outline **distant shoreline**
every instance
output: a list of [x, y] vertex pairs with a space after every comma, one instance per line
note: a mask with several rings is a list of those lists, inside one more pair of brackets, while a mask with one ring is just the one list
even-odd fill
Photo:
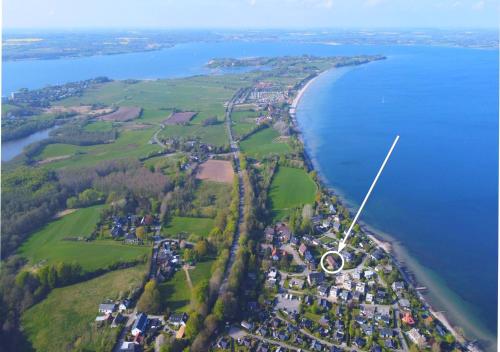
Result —
[[[411, 272], [415, 277], [415, 279], [408, 277], [408, 272], [401, 264], [399, 259], [404, 257], [392, 242], [395, 240], [385, 239], [377, 230], [360, 221], [360, 225], [363, 231], [377, 246], [390, 255], [392, 261], [398, 268], [407, 283], [413, 287], [418, 287], [419, 278], [413, 273], [419, 271], [411, 267]], [[339, 68], [331, 68], [312, 78], [303, 85], [293, 100], [290, 106], [290, 114], [294, 128], [299, 133], [299, 138], [304, 146], [306, 145], [302, 132], [299, 126], [296, 114], [296, 110], [307, 89], [320, 77]], [[418, 291], [416, 291], [419, 298], [428, 308], [430, 313], [447, 328], [460, 343], [464, 344], [470, 341], [471, 339], [461, 335], [453, 325], [450, 319], [441, 311], [435, 310], [431, 304], [428, 298]], [[333, 187], [329, 186], [327, 181], [320, 169], [313, 160], [305, 148], [304, 149], [305, 156], [311, 168], [317, 171], [321, 183], [334, 194], [339, 197], [339, 202], [349, 208], [341, 195]], [[496, 348], [496, 345], [492, 347]]]

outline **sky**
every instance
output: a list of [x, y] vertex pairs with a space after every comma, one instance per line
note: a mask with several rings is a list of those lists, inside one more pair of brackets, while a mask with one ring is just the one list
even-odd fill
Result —
[[120, 28], [160, 27], [165, 28], [318, 28], [322, 27], [343, 28], [390, 28], [394, 27], [475, 28], [485, 27], [498, 29], [500, 6], [500, 0], [3, 0], [3, 28], [93, 28], [97, 27]]

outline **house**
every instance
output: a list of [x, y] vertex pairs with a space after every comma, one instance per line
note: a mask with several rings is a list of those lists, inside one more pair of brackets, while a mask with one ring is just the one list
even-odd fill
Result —
[[367, 293], [365, 299], [366, 302], [369, 303], [373, 303], [374, 299], [373, 294], [369, 293]]
[[111, 327], [116, 327], [122, 323], [126, 321], [126, 318], [120, 313], [119, 312], [113, 320]]
[[345, 280], [342, 285], [343, 289], [348, 290], [348, 291], [352, 290], [352, 288], [353, 284], [351, 280]]
[[109, 314], [113, 313], [116, 309], [116, 304], [114, 303], [104, 303], [99, 305], [99, 312], [105, 314]]
[[294, 289], [303, 289], [304, 287], [305, 281], [301, 279], [293, 278], [291, 278], [289, 282], [289, 288]]
[[370, 352], [382, 352], [382, 348], [380, 346], [376, 345], [375, 345], [371, 348]]
[[301, 243], [301, 245], [299, 247], [298, 251], [301, 256], [304, 256], [307, 250], [307, 246], [303, 243]]
[[395, 347], [395, 345], [393, 341], [391, 340], [393, 339], [386, 339], [384, 342], [385, 347], [389, 349], [394, 349]]
[[124, 238], [124, 242], [128, 244], [139, 244], [140, 242], [140, 240], [132, 233], [128, 233]]
[[244, 321], [241, 322], [241, 326], [247, 330], [250, 331], [252, 331], [254, 327], [254, 324], [250, 322], [244, 320]]
[[372, 252], [370, 256], [371, 256], [372, 259], [377, 260], [377, 261], [382, 259], [384, 255], [383, 254], [382, 250], [380, 249], [376, 249], [376, 250]]
[[339, 296], [341, 300], [346, 301], [348, 301], [350, 296], [350, 292], [348, 291], [343, 290], [340, 294]]
[[394, 292], [396, 292], [404, 290], [405, 287], [404, 282], [400, 281], [394, 281], [391, 286]]
[[324, 309], [329, 309], [331, 304], [330, 303], [330, 302], [325, 299], [319, 299], [318, 304], [318, 306]]
[[373, 318], [375, 314], [376, 307], [372, 305], [362, 305], [360, 311], [363, 315], [369, 319]]
[[216, 346], [222, 349], [228, 349], [230, 347], [230, 343], [229, 339], [225, 337], [221, 337], [218, 342]]
[[273, 284], [277, 282], [278, 276], [279, 274], [277, 269], [273, 267], [271, 268], [270, 269], [268, 275], [268, 281]]
[[309, 285], [311, 286], [315, 286], [320, 284], [324, 281], [325, 277], [323, 272], [312, 272], [308, 274], [307, 279]]
[[264, 237], [265, 237], [267, 242], [272, 242], [274, 239], [274, 229], [271, 227], [269, 226], [265, 228], [264, 233]]
[[354, 270], [352, 275], [353, 279], [357, 280], [361, 280], [363, 276], [363, 273], [361, 269], [356, 269]]
[[335, 221], [332, 226], [332, 230], [336, 233], [338, 233], [340, 230], [341, 225], [340, 222], [336, 221]]
[[362, 301], [361, 300], [361, 296], [362, 294], [360, 292], [356, 291], [352, 294], [352, 297], [353, 301], [358, 302]]
[[123, 352], [135, 352], [136, 350], [136, 345], [134, 342], [124, 341], [120, 347], [120, 351]]
[[355, 260], [355, 256], [352, 252], [346, 251], [343, 254], [344, 258], [347, 263], [349, 263]]
[[333, 257], [334, 256], [328, 255], [326, 258], [326, 260], [328, 264], [331, 268], [336, 269], [338, 267], [337, 263]]
[[121, 302], [120, 303], [118, 309], [121, 313], [122, 312], [130, 308], [131, 304], [131, 301], [127, 299], [126, 299]]
[[421, 346], [425, 344], [426, 343], [426, 339], [425, 336], [421, 335], [418, 329], [414, 328], [407, 333], [411, 341], [419, 346]]
[[373, 270], [369, 269], [370, 270], [365, 270], [364, 273], [364, 277], [368, 280], [370, 280], [375, 274], [375, 272]]
[[389, 328], [382, 328], [379, 333], [380, 337], [385, 338], [389, 338], [393, 336], [393, 330]]
[[373, 327], [370, 325], [365, 324], [361, 326], [361, 329], [365, 335], [370, 336], [374, 335], [373, 334]]
[[329, 299], [336, 300], [338, 296], [339, 290], [337, 287], [333, 286], [330, 289], [329, 295]]
[[136, 319], [133, 324], [131, 330], [133, 336], [137, 336], [144, 333], [146, 330], [148, 320], [147, 315], [143, 313], [139, 313], [136, 318]]
[[291, 237], [291, 231], [286, 224], [282, 223], [276, 225], [276, 231], [279, 237], [279, 240], [283, 243], [288, 243]]
[[103, 316], [97, 316], [95, 320], [95, 321], [99, 327], [103, 326], [104, 324], [108, 324], [112, 322], [113, 318], [111, 314], [107, 314]]
[[187, 321], [188, 317], [186, 313], [172, 313], [169, 317], [168, 322], [173, 325], [177, 327], [181, 325], [185, 325], [186, 321]]
[[408, 325], [414, 325], [415, 323], [415, 322], [410, 312], [406, 312], [403, 317], [402, 320], [402, 322]]
[[366, 290], [366, 284], [362, 282], [358, 282], [355, 289], [357, 293], [358, 292], [362, 294], [364, 294]]
[[399, 306], [400, 304], [401, 308], [405, 309], [409, 309], [411, 307], [410, 303], [408, 299], [400, 299], [399, 302]]
[[377, 307], [377, 312], [379, 315], [380, 316], [390, 316], [390, 306], [383, 306], [381, 305]]
[[322, 297], [326, 297], [328, 294], [330, 286], [326, 283], [321, 283], [317, 288], [318, 295]]
[[354, 345], [359, 348], [363, 348], [366, 344], [366, 342], [363, 338], [357, 337], [356, 337], [353, 342]]

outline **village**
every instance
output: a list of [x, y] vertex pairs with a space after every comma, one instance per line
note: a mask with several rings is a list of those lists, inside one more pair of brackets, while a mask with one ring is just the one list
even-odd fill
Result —
[[[386, 253], [361, 232], [357, 233], [342, 253], [346, 261], [344, 270], [335, 275], [325, 274], [319, 264], [320, 253], [337, 249], [339, 237], [343, 230], [342, 217], [331, 203], [325, 202], [321, 214], [314, 218], [315, 236], [295, 236], [285, 223], [278, 223], [265, 229], [263, 236], [266, 242], [261, 244], [261, 254], [272, 264], [265, 272], [264, 279], [267, 290], [272, 293], [265, 303], [265, 308], [258, 309], [255, 301], [252, 317], [229, 329], [227, 335], [218, 341], [217, 347], [223, 350], [235, 346], [251, 347], [258, 351], [274, 351], [295, 350], [317, 351], [366, 350], [370, 346], [370, 351], [410, 350], [410, 345], [421, 349], [428, 348], [428, 341], [436, 334], [444, 338], [453, 339], [445, 327], [434, 318], [428, 307], [422, 304], [415, 291], [403, 278]], [[337, 264], [331, 255], [324, 260], [334, 268]]]

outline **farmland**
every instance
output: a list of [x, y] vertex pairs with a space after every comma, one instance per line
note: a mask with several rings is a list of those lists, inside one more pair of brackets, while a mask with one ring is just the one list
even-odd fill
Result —
[[[101, 350], [110, 350], [115, 341], [118, 329], [111, 331], [107, 328], [96, 333], [94, 328], [88, 328], [96, 317], [98, 305], [106, 299], [118, 299], [121, 294], [126, 298], [129, 292], [142, 285], [143, 277], [146, 271], [145, 265], [140, 265], [135, 267], [123, 270], [117, 270], [87, 281], [62, 288], [54, 289], [45, 300], [27, 310], [22, 317], [22, 325], [29, 340], [37, 351], [56, 351], [72, 350], [76, 347], [80, 347], [83, 351], [86, 345], [99, 340], [103, 340], [104, 345]], [[103, 333], [110, 337], [106, 339], [98, 338]]]
[[197, 177], [199, 179], [227, 183], [231, 184], [233, 181], [234, 173], [232, 165], [230, 161], [218, 160], [208, 160], [199, 166]]
[[129, 262], [142, 257], [151, 251], [148, 246], [137, 246], [125, 245], [120, 242], [108, 240], [96, 240], [88, 242], [76, 240], [76, 237], [84, 237], [90, 235], [99, 217], [101, 206], [94, 206], [76, 211], [50, 223], [35, 233], [21, 246], [19, 253], [28, 259], [31, 265], [40, 263], [75, 262], [81, 264], [84, 270], [91, 271], [106, 267], [117, 262]]
[[316, 190], [316, 185], [309, 175], [302, 169], [299, 169], [287, 167], [280, 167], [274, 177], [270, 189], [270, 197], [272, 205], [273, 216], [276, 221], [289, 214], [289, 210], [308, 203], [313, 203]]
[[247, 156], [258, 159], [274, 154], [281, 155], [285, 154], [291, 151], [291, 147], [285, 142], [278, 141], [279, 133], [271, 128], [267, 128], [253, 134], [241, 142], [241, 149]]

